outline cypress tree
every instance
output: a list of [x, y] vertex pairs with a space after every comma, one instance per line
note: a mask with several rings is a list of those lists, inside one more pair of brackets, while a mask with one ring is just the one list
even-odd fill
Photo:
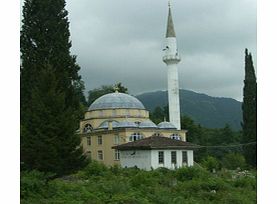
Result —
[[69, 30], [69, 24], [64, 0], [25, 0], [23, 10], [23, 16], [21, 34], [20, 38], [21, 44], [21, 67], [20, 78], [21, 90], [20, 94], [21, 100], [21, 163], [23, 168], [52, 172], [58, 175], [63, 175], [71, 172], [83, 166], [86, 162], [85, 157], [83, 155], [79, 136], [75, 134], [78, 127], [81, 108], [80, 101], [80, 87], [83, 87], [81, 78], [78, 72], [80, 68], [76, 63], [76, 57], [70, 54], [71, 43], [69, 39], [70, 35]]
[[[243, 133], [242, 140], [243, 143], [256, 142], [257, 140], [257, 85], [254, 67], [253, 65], [252, 56], [250, 52], [248, 55], [248, 51], [249, 50], [245, 49], [245, 76], [243, 94], [243, 101], [242, 105], [243, 117], [242, 129]], [[244, 156], [245, 156], [247, 163], [255, 167], [256, 167], [257, 163], [257, 145], [255, 144], [253, 145], [248, 145], [243, 147]]]

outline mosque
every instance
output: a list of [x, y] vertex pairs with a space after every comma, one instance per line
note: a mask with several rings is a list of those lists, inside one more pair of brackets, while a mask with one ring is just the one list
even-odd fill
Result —
[[169, 3], [167, 26], [163, 62], [167, 65], [168, 75], [168, 93], [169, 113], [170, 121], [165, 121], [158, 124], [153, 123], [149, 118], [149, 113], [138, 99], [130, 95], [124, 93], [120, 93], [116, 90], [112, 93], [104, 95], [95, 100], [90, 106], [83, 119], [80, 123], [80, 131], [81, 143], [87, 156], [94, 160], [100, 161], [109, 166], [116, 164], [127, 167], [136, 166], [146, 169], [162, 167], [174, 168], [186, 165], [193, 166], [193, 144], [186, 142], [186, 130], [181, 130], [180, 119], [179, 88], [177, 65], [181, 59], [178, 53], [177, 45], [170, 4]]

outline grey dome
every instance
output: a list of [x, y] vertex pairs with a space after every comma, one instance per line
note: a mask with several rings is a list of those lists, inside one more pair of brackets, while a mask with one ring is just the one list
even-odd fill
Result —
[[108, 109], [116, 109], [120, 108], [127, 109], [145, 109], [144, 105], [136, 98], [130, 95], [123, 93], [111, 93], [102, 96], [95, 100], [90, 106], [88, 110], [91, 111], [91, 110]]
[[139, 128], [157, 128], [157, 125], [153, 122], [150, 120], [146, 120], [144, 121], [139, 124]]
[[[100, 129], [107, 129], [108, 127], [108, 125], [109, 121], [105, 121], [97, 128]], [[112, 127], [114, 128], [118, 127], [118, 122], [116, 121], [112, 121]]]
[[172, 123], [164, 121], [165, 122], [162, 122], [158, 124], [158, 128], [163, 129], [177, 129]]
[[127, 127], [131, 128], [132, 127], [136, 128], [139, 126], [135, 123], [130, 121], [124, 120], [126, 121], [119, 122], [117, 125], [117, 127], [122, 128], [127, 128]]

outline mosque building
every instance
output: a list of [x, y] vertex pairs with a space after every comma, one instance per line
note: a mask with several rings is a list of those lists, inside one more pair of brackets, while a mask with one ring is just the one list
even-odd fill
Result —
[[[172, 17], [171, 8], [169, 3], [166, 37], [163, 61], [166, 63], [168, 72], [168, 92], [169, 114], [170, 122], [165, 121], [158, 124], [153, 123], [149, 118], [149, 113], [138, 99], [130, 95], [123, 93], [119, 93], [116, 89], [115, 92], [104, 95], [95, 100], [90, 106], [83, 119], [80, 123], [80, 129], [81, 143], [87, 156], [94, 160], [100, 161], [107, 165], [120, 164], [127, 167], [134, 165], [138, 165], [146, 169], [153, 167], [172, 167], [169, 163], [174, 163], [173, 167], [179, 167], [183, 165], [193, 166], [193, 151], [192, 144], [186, 142], [186, 130], [181, 130], [180, 119], [179, 88], [177, 64], [181, 61], [177, 48], [176, 37]], [[158, 162], [150, 162], [156, 159]], [[171, 158], [171, 162], [167, 161]]]

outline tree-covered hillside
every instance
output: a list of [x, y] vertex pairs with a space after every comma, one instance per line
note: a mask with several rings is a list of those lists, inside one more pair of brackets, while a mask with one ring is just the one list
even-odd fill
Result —
[[[230, 98], [212, 97], [205, 94], [202, 94], [187, 90], [180, 89], [180, 96], [181, 114], [186, 115], [192, 118], [195, 122], [200, 124], [205, 127], [212, 128], [221, 128], [228, 124], [230, 125], [232, 129], [237, 130], [241, 130], [242, 113], [241, 106], [241, 102], [235, 100]], [[158, 106], [163, 107], [168, 104], [167, 100], [167, 91], [158, 91], [154, 92], [146, 93], [136, 96], [145, 106], [148, 110], [152, 111]]]

